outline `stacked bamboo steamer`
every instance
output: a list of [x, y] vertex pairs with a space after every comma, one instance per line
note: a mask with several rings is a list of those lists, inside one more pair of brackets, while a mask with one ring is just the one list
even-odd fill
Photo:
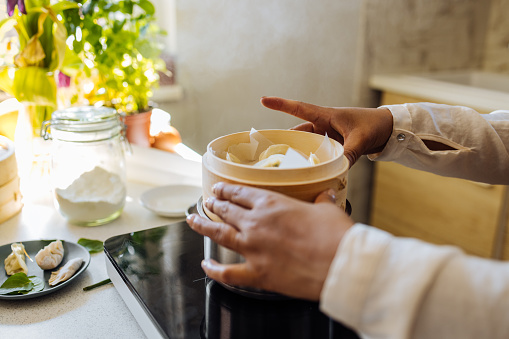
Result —
[[[336, 204], [344, 210], [346, 205], [347, 181], [349, 162], [343, 154], [343, 146], [337, 141], [330, 139], [332, 146], [336, 151], [336, 156], [332, 159], [314, 166], [308, 167], [287, 169], [271, 168], [262, 168], [230, 162], [223, 159], [217, 155], [226, 151], [230, 146], [249, 142], [249, 131], [245, 131], [220, 137], [210, 142], [202, 159], [203, 173], [202, 179], [203, 183], [203, 202], [212, 195], [212, 186], [219, 181], [246, 185], [275, 191], [300, 200], [311, 202], [322, 192], [330, 188], [334, 189], [337, 193], [337, 199]], [[286, 144], [308, 156], [310, 152], [315, 152], [322, 142], [324, 136], [312, 133], [290, 130], [260, 130], [258, 132], [275, 144]], [[205, 212], [210, 219], [217, 221], [222, 221], [219, 217], [203, 206]]]
[[22, 207], [20, 188], [20, 180], [18, 174], [17, 166], [14, 148], [14, 143], [7, 138], [0, 135], [0, 224], [18, 213]]

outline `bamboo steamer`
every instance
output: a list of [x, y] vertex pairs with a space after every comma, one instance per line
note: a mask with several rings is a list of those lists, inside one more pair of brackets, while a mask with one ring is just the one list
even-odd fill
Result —
[[6, 137], [0, 136], [0, 223], [10, 218], [16, 214], [21, 210], [22, 206], [20, 188], [20, 182], [18, 174], [13, 142]]
[[[202, 178], [203, 190], [203, 202], [212, 195], [212, 186], [218, 182], [226, 182], [251, 186], [278, 192], [297, 199], [309, 202], [313, 202], [320, 193], [330, 188], [336, 189], [337, 195], [337, 205], [345, 210], [346, 203], [347, 179], [349, 164], [343, 154], [343, 146], [337, 141], [330, 139], [338, 155], [332, 159], [314, 166], [288, 169], [274, 168], [262, 168], [230, 162], [218, 156], [227, 150], [229, 146], [250, 142], [249, 130], [220, 137], [210, 142], [202, 159], [203, 174]], [[261, 130], [257, 131], [275, 144], [287, 144], [294, 149], [307, 155], [311, 152], [315, 152], [323, 141], [324, 136], [307, 132], [288, 130]], [[209, 218], [215, 221], [222, 221], [219, 217], [203, 206], [205, 212]]]
[[9, 139], [3, 136], [0, 136], [0, 187], [15, 178], [18, 174], [17, 169], [17, 165], [14, 150], [14, 143]]

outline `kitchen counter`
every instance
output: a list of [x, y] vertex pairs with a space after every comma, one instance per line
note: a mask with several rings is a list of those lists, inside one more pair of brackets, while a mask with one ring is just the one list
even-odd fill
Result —
[[502, 109], [509, 109], [509, 75], [492, 73], [481, 71], [447, 71], [431, 73], [385, 74], [373, 75], [369, 80], [369, 84], [371, 88], [387, 93], [395, 93], [406, 97], [415, 99], [415, 101], [424, 101], [454, 105], [460, 105], [470, 107], [482, 113], [488, 113], [495, 110]]
[[[86, 271], [66, 287], [47, 295], [31, 299], [10, 301], [0, 300], [0, 338], [11, 337], [42, 338], [144, 338], [144, 334], [122, 299], [112, 284], [107, 285], [85, 292], [83, 288], [108, 278], [106, 271], [104, 253], [92, 254], [90, 265]], [[119, 218], [108, 224], [95, 227], [85, 227], [68, 224], [55, 208], [49, 191], [44, 191], [33, 197], [25, 196], [24, 207], [18, 215], [0, 224], [0, 245], [21, 241], [58, 238], [76, 243], [80, 237], [103, 241], [115, 235], [127, 233], [175, 222], [184, 218], [165, 218], [157, 216], [140, 205], [139, 198], [142, 193], [153, 187], [171, 184], [182, 184], [201, 185], [201, 165], [199, 161], [187, 160], [175, 154], [157, 150], [133, 146], [133, 154], [127, 157], [127, 198], [123, 213]]]

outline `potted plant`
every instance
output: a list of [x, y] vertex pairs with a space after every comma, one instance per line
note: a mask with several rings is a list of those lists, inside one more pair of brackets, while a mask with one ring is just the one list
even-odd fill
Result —
[[[70, 9], [66, 11], [66, 25], [71, 37], [73, 50], [81, 60], [83, 67], [72, 79], [75, 84], [76, 92], [73, 102], [78, 102], [112, 107], [125, 116], [128, 138], [131, 142], [149, 146], [149, 135], [151, 107], [150, 100], [154, 87], [158, 85], [159, 77], [158, 72], [167, 72], [165, 63], [160, 57], [162, 46], [156, 39], [165, 33], [156, 25], [155, 8], [149, 0], [74, 0], [81, 5], [81, 9]], [[138, 127], [138, 123], [142, 123], [142, 128]], [[141, 136], [136, 135], [141, 131]]]
[[57, 106], [57, 86], [56, 75], [68, 66], [72, 53], [66, 45], [67, 31], [61, 19], [61, 14], [68, 9], [76, 9], [79, 4], [64, 0], [53, 3], [49, 0], [7, 0], [7, 11], [9, 16], [0, 22], [0, 39], [2, 43], [0, 49], [0, 89], [11, 95], [23, 104], [24, 110], [18, 116], [26, 115], [27, 128], [31, 129], [28, 133], [38, 135], [43, 121], [50, 118], [51, 114]]

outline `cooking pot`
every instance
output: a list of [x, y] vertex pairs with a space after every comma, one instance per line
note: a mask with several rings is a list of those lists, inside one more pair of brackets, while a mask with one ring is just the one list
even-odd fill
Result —
[[[204, 237], [204, 256], [206, 261], [212, 259], [223, 264], [236, 264], [245, 262], [245, 258], [243, 256], [236, 252], [220, 245], [211, 240], [209, 237]], [[281, 299], [286, 297], [280, 294], [250, 287], [236, 286], [229, 285], [224, 283], [219, 283], [229, 290], [239, 294], [260, 299]], [[209, 216], [205, 212], [203, 206], [203, 199], [201, 196], [195, 207], [197, 212], [200, 216], [211, 220]], [[347, 199], [345, 212], [349, 215], [351, 214], [351, 205]], [[195, 213], [194, 209], [191, 213]]]

